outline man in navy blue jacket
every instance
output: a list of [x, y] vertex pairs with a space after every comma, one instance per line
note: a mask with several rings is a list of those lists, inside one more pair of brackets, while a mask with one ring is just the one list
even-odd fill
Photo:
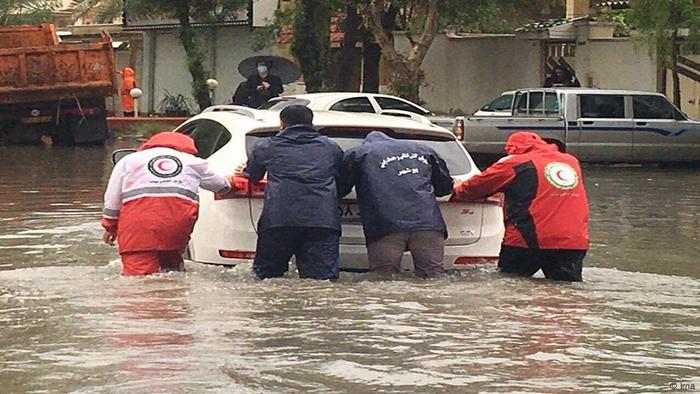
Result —
[[267, 184], [265, 190], [263, 211], [258, 223], [258, 238], [253, 268], [256, 275], [262, 279], [282, 276], [288, 269], [288, 263], [292, 255], [296, 255], [296, 262], [300, 277], [305, 278], [337, 280], [339, 275], [339, 240], [341, 227], [338, 209], [337, 180], [343, 157], [343, 151], [338, 144], [321, 134], [312, 127], [313, 112], [305, 106], [292, 105], [283, 109], [280, 114], [282, 132], [259, 143], [249, 155], [245, 173], [251, 182], [257, 182], [267, 173]]
[[342, 183], [339, 190], [341, 197], [349, 193], [355, 185], [367, 247], [370, 271], [390, 274], [399, 272], [401, 259], [404, 251], [409, 250], [413, 258], [416, 275], [424, 278], [441, 276], [444, 272], [444, 241], [447, 236], [446, 226], [436, 200], [436, 196], [445, 196], [452, 192], [453, 182], [444, 160], [430, 147], [416, 142], [392, 138], [379, 131], [370, 132], [361, 145], [346, 151], [341, 175]]

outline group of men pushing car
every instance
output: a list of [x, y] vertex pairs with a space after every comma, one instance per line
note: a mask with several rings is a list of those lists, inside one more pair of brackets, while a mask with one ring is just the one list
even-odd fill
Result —
[[258, 279], [281, 277], [287, 272], [290, 259], [295, 256], [299, 277], [335, 281], [339, 278], [339, 244], [341, 228], [337, 202], [355, 188], [366, 241], [370, 271], [386, 274], [399, 273], [402, 254], [410, 250], [417, 275], [424, 278], [444, 276], [444, 243], [448, 233], [435, 197], [450, 195], [452, 200], [477, 200], [500, 192], [505, 194], [505, 233], [499, 258], [499, 267], [502, 272], [530, 277], [541, 268], [547, 278], [568, 281], [581, 281], [583, 260], [588, 247], [588, 204], [578, 161], [571, 155], [561, 152], [532, 132], [521, 131], [511, 134], [505, 148], [508, 155], [483, 172], [455, 186], [445, 162], [433, 149], [421, 143], [393, 138], [379, 131], [369, 133], [362, 144], [344, 152], [339, 145], [313, 128], [313, 113], [305, 106], [291, 105], [280, 112], [281, 132], [259, 143], [249, 155], [247, 164], [238, 166], [234, 176], [226, 177], [210, 172], [206, 161], [197, 157], [194, 142], [187, 136], [177, 133], [160, 133], [151, 138], [135, 153], [117, 162], [107, 187], [102, 224], [105, 229], [104, 241], [111, 244], [118, 240], [124, 275], [141, 275], [184, 268], [180, 252], [185, 248], [197, 217], [197, 192], [199, 187], [218, 193], [226, 193], [232, 188], [244, 188], [267, 177], [263, 210], [258, 225], [258, 237], [253, 269]]

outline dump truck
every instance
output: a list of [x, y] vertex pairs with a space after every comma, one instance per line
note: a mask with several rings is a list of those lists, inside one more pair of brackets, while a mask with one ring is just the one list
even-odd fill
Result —
[[113, 96], [116, 89], [116, 73], [111, 38], [107, 33], [103, 33], [99, 41], [60, 43], [54, 26], [50, 24], [0, 27], [0, 140], [9, 143], [33, 143], [50, 138], [54, 144], [68, 145], [77, 144], [98, 144], [104, 142], [109, 136], [106, 119], [105, 97]]

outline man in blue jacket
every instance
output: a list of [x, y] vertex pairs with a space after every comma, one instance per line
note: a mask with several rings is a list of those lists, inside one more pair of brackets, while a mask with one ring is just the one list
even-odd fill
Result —
[[337, 280], [339, 275], [339, 239], [341, 230], [336, 183], [343, 157], [343, 151], [338, 144], [321, 134], [312, 127], [313, 112], [305, 106], [292, 105], [283, 109], [280, 114], [282, 132], [259, 143], [249, 155], [245, 173], [251, 182], [257, 182], [267, 173], [267, 184], [265, 190], [263, 211], [258, 223], [258, 238], [253, 268], [258, 278], [262, 279], [282, 276], [288, 269], [288, 263], [292, 255], [296, 256], [296, 264], [301, 278]]
[[392, 138], [379, 131], [374, 131], [368, 134], [361, 145], [346, 151], [341, 174], [342, 183], [339, 190], [341, 196], [345, 196], [355, 186], [367, 246], [370, 271], [388, 274], [399, 273], [403, 251], [410, 250], [413, 259], [416, 275], [425, 278], [437, 277], [444, 274], [444, 241], [447, 236], [446, 226], [436, 200], [436, 196], [445, 196], [452, 192], [453, 182], [445, 163], [432, 148], [416, 142]]

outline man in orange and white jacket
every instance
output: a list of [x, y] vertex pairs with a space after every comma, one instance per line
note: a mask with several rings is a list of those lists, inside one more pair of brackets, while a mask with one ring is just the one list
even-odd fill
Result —
[[188, 242], [198, 215], [198, 191], [199, 187], [218, 193], [224, 193], [230, 190], [229, 179], [210, 171], [206, 161], [195, 156], [197, 152], [193, 139], [185, 135], [172, 132], [164, 132], [155, 135], [143, 144], [138, 151], [119, 161], [113, 170], [104, 198], [102, 225], [106, 230], [103, 237], [104, 241], [112, 246], [117, 239], [123, 266], [122, 275], [145, 275], [170, 270], [183, 270], [182, 253]]

